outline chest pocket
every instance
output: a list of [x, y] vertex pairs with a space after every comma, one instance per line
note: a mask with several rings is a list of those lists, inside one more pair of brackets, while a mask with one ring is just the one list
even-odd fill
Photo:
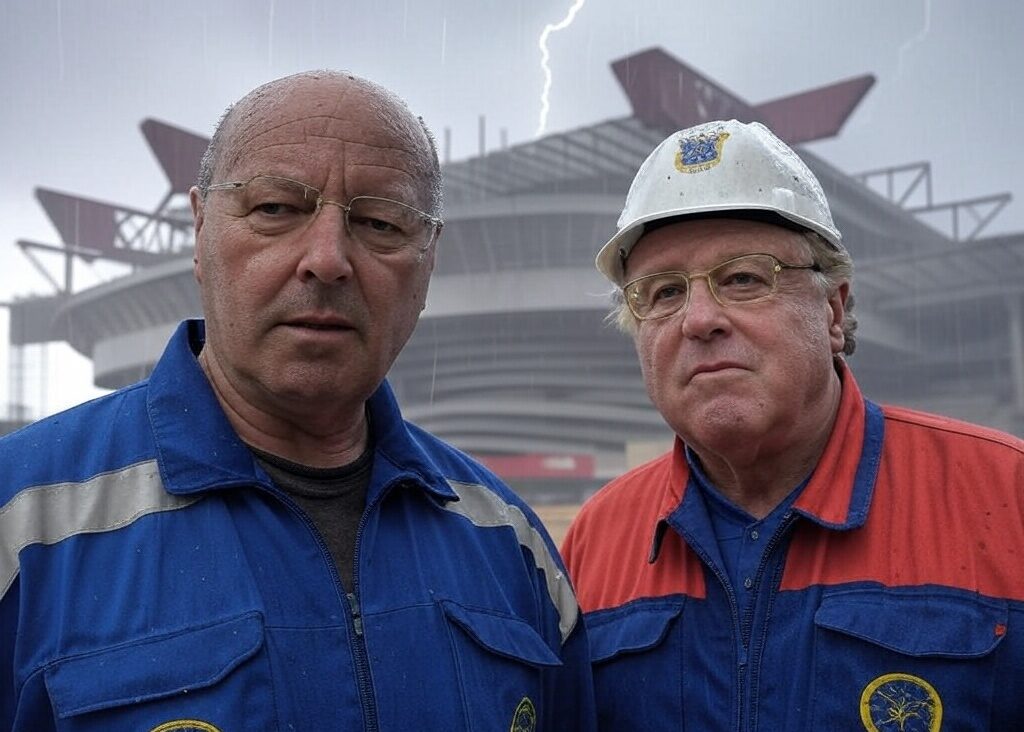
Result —
[[613, 610], [595, 612], [586, 618], [601, 729], [624, 730], [628, 729], [647, 730], [665, 729], [666, 722], [679, 730], [682, 723], [682, 676], [683, 660], [681, 635], [674, 631], [682, 613], [685, 600], [680, 597], [671, 600], [641, 601]]
[[997, 651], [1007, 632], [1008, 603], [936, 589], [931, 590], [891, 589], [848, 590], [825, 596], [815, 615], [815, 626], [813, 719], [808, 729], [860, 730], [988, 730], [993, 716], [993, 704], [1021, 704], [999, 696], [997, 675]]
[[546, 729], [542, 692], [542, 675], [545, 668], [561, 666], [561, 660], [531, 625], [518, 618], [477, 610], [449, 601], [443, 601], [442, 606], [451, 631], [450, 635], [458, 669], [458, 676], [470, 729], [483, 731], [513, 729]]
[[264, 637], [262, 619], [256, 612], [234, 618], [57, 661], [45, 669], [46, 686], [57, 717], [57, 730], [79, 732], [123, 730], [182, 732], [224, 732], [240, 730], [277, 730], [268, 663], [261, 652]]

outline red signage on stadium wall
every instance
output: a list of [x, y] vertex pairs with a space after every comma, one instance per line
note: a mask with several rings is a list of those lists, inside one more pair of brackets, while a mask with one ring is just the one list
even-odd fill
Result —
[[595, 476], [595, 457], [590, 454], [582, 453], [578, 454], [535, 454], [502, 456], [474, 455], [477, 459], [501, 478], [550, 478], [554, 477], [591, 478]]

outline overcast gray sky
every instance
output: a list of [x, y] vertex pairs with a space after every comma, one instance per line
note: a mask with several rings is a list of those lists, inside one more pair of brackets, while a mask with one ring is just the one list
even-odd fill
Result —
[[[466, 157], [477, 150], [477, 116], [487, 115], [489, 146], [497, 147], [499, 128], [505, 128], [511, 145], [531, 138], [537, 128], [543, 79], [537, 42], [545, 24], [561, 21], [574, 0], [261, 0], [105, 0], [0, 0], [0, 300], [48, 289], [46, 284], [13, 245], [20, 238], [57, 243], [58, 238], [32, 194], [37, 185], [151, 210], [165, 194], [166, 182], [137, 125], [149, 116], [208, 135], [225, 105], [264, 81], [308, 68], [344, 68], [382, 83], [402, 95], [438, 134], [451, 127], [454, 158]], [[610, 61], [657, 44], [749, 102], [760, 102], [868, 72], [878, 81], [837, 138], [808, 146], [847, 173], [922, 160], [932, 161], [935, 199], [943, 201], [1009, 191], [1015, 196], [988, 233], [1024, 230], [1024, 87], [1018, 79], [1024, 64], [1024, 4], [1013, 0], [791, 0], [700, 4], [679, 0], [586, 0], [571, 26], [549, 37], [553, 77], [547, 131], [565, 130], [628, 114], [630, 109], [609, 68]], [[49, 412], [88, 395], [88, 370], [52, 348], [51, 372], [60, 371], [60, 383], [50, 385], [46, 405]], [[6, 347], [0, 344], [0, 374], [6, 375]]]

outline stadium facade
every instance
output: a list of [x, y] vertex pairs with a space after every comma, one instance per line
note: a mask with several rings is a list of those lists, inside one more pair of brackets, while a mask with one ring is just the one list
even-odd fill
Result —
[[[752, 106], [657, 48], [612, 63], [612, 69], [630, 101], [633, 114], [444, 165], [446, 222], [426, 310], [414, 335], [389, 375], [409, 419], [484, 460], [518, 488], [538, 500], [574, 500], [625, 469], [646, 444], [665, 445], [670, 433], [647, 400], [631, 341], [606, 323], [609, 286], [592, 267], [595, 251], [610, 236], [633, 174], [649, 152], [671, 131], [716, 117], [764, 121], [796, 148], [821, 181], [857, 267], [855, 283], [858, 347], [850, 362], [866, 392], [876, 399], [942, 412], [1022, 434], [1024, 417], [1024, 234], [984, 238], [983, 229], [1010, 197], [1006, 194], [941, 205], [931, 201], [929, 165], [921, 163], [855, 175], [840, 171], [799, 144], [835, 135], [875, 80], [866, 76]], [[18, 246], [38, 264], [47, 256], [63, 257], [64, 279], [49, 275], [58, 293], [10, 302], [12, 358], [26, 345], [62, 339], [93, 361], [95, 384], [113, 389], [147, 376], [177, 321], [200, 313], [198, 293], [191, 273], [191, 221], [181, 201], [194, 179], [206, 138], [148, 119], [141, 129], [168, 177], [171, 190], [153, 213], [39, 188], [36, 194], [62, 238], [60, 246], [19, 240]], [[71, 280], [73, 259], [110, 260], [132, 267], [131, 273], [77, 292]], [[949, 216], [952, 226], [944, 233], [921, 221], [926, 216]]]

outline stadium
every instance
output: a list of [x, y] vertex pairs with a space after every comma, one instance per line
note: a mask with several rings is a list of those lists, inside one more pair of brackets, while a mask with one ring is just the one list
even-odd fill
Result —
[[[631, 341], [606, 322], [609, 286], [592, 266], [596, 250], [611, 234], [630, 181], [642, 160], [669, 132], [710, 119], [762, 120], [796, 149], [821, 181], [856, 267], [858, 346], [850, 362], [864, 391], [875, 400], [910, 405], [1024, 434], [1024, 232], [987, 238], [985, 228], [1010, 200], [1006, 193], [941, 204], [932, 200], [929, 163], [897, 161], [884, 171], [842, 171], [800, 145], [837, 135], [875, 80], [867, 75], [766, 102], [748, 103], [660, 49], [648, 49], [612, 63], [612, 71], [631, 105], [632, 114], [486, 152], [469, 159], [443, 162], [446, 222], [426, 310], [414, 335], [389, 374], [407, 418], [481, 459], [532, 501], [573, 503], [667, 443], [671, 435], [646, 397]], [[203, 136], [151, 118], [140, 129], [168, 178], [169, 192], [152, 212], [38, 187], [36, 195], [62, 240], [57, 244], [20, 240], [16, 244], [50, 280], [54, 292], [9, 303], [13, 402], [20, 402], [26, 347], [62, 340], [93, 361], [95, 385], [115, 389], [147, 376], [178, 321], [200, 314], [191, 261], [192, 225], [185, 201], [207, 141]], [[126, 273], [100, 285], [75, 289], [74, 261], [119, 263]], [[63, 264], [63, 276], [54, 276], [43, 262], [56, 256]]]

